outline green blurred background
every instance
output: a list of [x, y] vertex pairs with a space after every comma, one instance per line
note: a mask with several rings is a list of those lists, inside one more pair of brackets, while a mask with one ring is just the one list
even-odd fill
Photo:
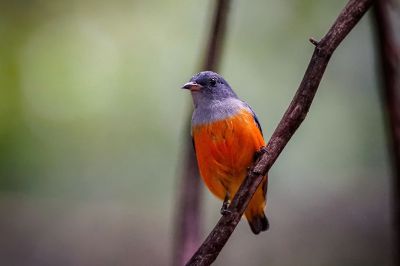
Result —
[[[172, 260], [175, 209], [185, 121], [191, 103], [190, 94], [179, 89], [195, 72], [203, 54], [213, 2], [197, 0], [137, 1], [0, 1], [0, 265], [169, 265]], [[379, 93], [377, 89], [377, 74], [370, 15], [367, 15], [336, 51], [324, 77], [309, 115], [270, 172], [268, 216], [272, 224], [269, 232], [254, 237], [245, 221], [241, 223], [217, 260], [217, 265], [391, 265], [390, 175]], [[311, 36], [320, 39], [347, 1], [288, 0], [260, 1], [234, 1], [231, 9], [229, 26], [221, 72], [242, 99], [246, 100], [257, 113], [267, 138], [271, 135], [299, 84], [314, 47], [306, 40]], [[213, 227], [219, 217], [220, 203], [205, 189], [204, 223], [203, 236]]]

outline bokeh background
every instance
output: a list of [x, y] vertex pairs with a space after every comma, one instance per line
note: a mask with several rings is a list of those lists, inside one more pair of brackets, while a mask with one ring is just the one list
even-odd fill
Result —
[[[214, 1], [187, 0], [145, 1], [82, 1], [21, 0], [0, 1], [0, 265], [167, 265], [171, 263], [174, 237], [174, 219], [185, 122], [191, 103], [189, 94], [179, 89], [198, 69], [205, 44]], [[378, 89], [372, 20], [369, 13], [357, 26], [334, 54], [309, 115], [270, 172], [268, 217], [272, 226], [269, 232], [254, 237], [246, 222], [242, 221], [218, 259], [215, 265], [391, 265], [390, 176], [384, 126]], [[221, 71], [240, 97], [250, 104], [258, 115], [267, 138], [271, 135], [299, 84], [314, 47], [306, 40], [311, 36], [321, 39], [347, 1], [286, 0], [256, 1], [233, 1]], [[204, 189], [204, 237], [218, 220], [220, 203]]]

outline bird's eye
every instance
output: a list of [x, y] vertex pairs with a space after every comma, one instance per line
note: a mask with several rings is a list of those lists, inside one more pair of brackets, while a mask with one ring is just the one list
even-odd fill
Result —
[[215, 86], [217, 81], [215, 80], [217, 79], [213, 78], [210, 80], [210, 85], [213, 86]]

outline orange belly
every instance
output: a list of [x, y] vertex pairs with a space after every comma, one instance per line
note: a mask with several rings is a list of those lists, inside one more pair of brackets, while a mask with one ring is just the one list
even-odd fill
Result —
[[[225, 198], [227, 191], [232, 199], [245, 177], [248, 168], [252, 163], [254, 158], [255, 152], [265, 145], [265, 142], [260, 131], [255, 122], [252, 114], [246, 110], [243, 110], [235, 115], [225, 119], [206, 124], [197, 125], [192, 128], [192, 133], [194, 140], [197, 159], [200, 173], [205, 183], [212, 193], [221, 199]], [[265, 194], [262, 188], [266, 181], [266, 177], [261, 187], [257, 190], [246, 211], [246, 216], [249, 220], [254, 214], [262, 213], [265, 206]]]

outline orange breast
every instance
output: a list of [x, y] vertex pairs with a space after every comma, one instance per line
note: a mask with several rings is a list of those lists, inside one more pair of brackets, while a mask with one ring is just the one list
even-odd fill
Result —
[[221, 199], [225, 197], [227, 191], [233, 196], [242, 182], [246, 174], [247, 169], [252, 163], [255, 152], [265, 145], [262, 135], [251, 113], [246, 110], [242, 110], [238, 114], [228, 118], [210, 123], [194, 126], [192, 130], [200, 173], [204, 181], [211, 192]]

